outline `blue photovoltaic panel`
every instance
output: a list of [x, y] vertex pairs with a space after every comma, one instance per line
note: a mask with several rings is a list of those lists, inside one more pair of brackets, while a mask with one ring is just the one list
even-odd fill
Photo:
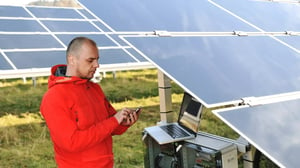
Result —
[[300, 22], [297, 21], [300, 20], [300, 5], [293, 3], [289, 3], [293, 1], [288, 1], [271, 2], [267, 0], [233, 0], [229, 1], [219, 0], [212, 0], [214, 2], [240, 17], [241, 18], [251, 23], [257, 27], [265, 31], [300, 31]]
[[30, 17], [30, 15], [26, 12], [24, 8], [15, 6], [0, 6], [0, 16], [3, 17]]
[[277, 38], [283, 41], [289, 45], [290, 45], [295, 48], [300, 52], [300, 36], [288, 36], [284, 37], [279, 37]]
[[295, 168], [299, 166], [300, 137], [299, 131], [300, 125], [300, 100], [295, 100], [273, 104], [233, 110], [221, 112], [216, 113], [220, 118], [228, 124], [232, 126], [235, 130], [241, 134], [247, 139], [253, 143], [257, 147], [274, 160], [278, 161], [280, 163], [285, 167], [290, 168]]
[[50, 35], [1, 35], [0, 33], [0, 43], [1, 49], [23, 49], [46, 48], [57, 48], [62, 47], [62, 45]]
[[115, 41], [117, 43], [123, 46], [128, 46], [128, 45], [123, 39], [119, 38], [120, 34], [113, 34], [109, 36], [112, 37]]
[[0, 20], [0, 31], [15, 32], [45, 32], [45, 30], [37, 21], [31, 20], [12, 20], [6, 19], [4, 20]]
[[[41, 51], [37, 52], [13, 52], [7, 53], [8, 58], [13, 62], [18, 69], [37, 68], [51, 67], [52, 66], [56, 64], [65, 64], [66, 62], [66, 58], [65, 51], [48, 51], [46, 52]], [[102, 64], [114, 64], [118, 63], [137, 62], [131, 57], [122, 50], [120, 49], [104, 49], [100, 51], [100, 56], [99, 63]]]
[[88, 22], [86, 21], [79, 22], [61, 21], [42, 21], [42, 23], [46, 25], [50, 30], [52, 32], [99, 32], [99, 30]]
[[97, 34], [99, 35], [91, 34], [88, 35], [84, 34], [78, 34], [74, 35], [57, 35], [62, 42], [67, 46], [72, 39], [78, 36], [82, 36], [87, 37], [92, 39], [96, 42], [99, 47], [118, 46], [113, 42], [113, 41], [103, 34], [104, 35], [101, 35]]
[[[126, 63], [132, 62], [137, 63], [146, 59], [136, 52], [135, 52], [123, 41], [116, 35], [109, 33], [110, 31], [109, 26], [102, 23], [93, 16], [93, 14], [86, 10], [81, 8], [36, 7], [30, 6], [18, 7], [6, 6], [0, 6], [0, 48], [7, 57], [8, 61], [1, 56], [0, 70], [11, 69], [14, 65], [17, 69], [38, 68], [48, 68], [56, 64], [65, 63], [65, 51], [66, 47], [72, 39], [78, 36], [84, 36], [92, 39], [97, 43], [101, 50], [101, 56], [100, 63], [103, 64]], [[126, 52], [129, 48], [132, 52]], [[13, 64], [12, 66], [7, 62], [9, 61]]]
[[101, 23], [97, 21], [98, 22], [93, 21], [93, 23], [103, 31], [106, 32], [111, 32], [111, 30], [105, 25], [104, 25]]
[[135, 50], [131, 48], [126, 50], [132, 55], [136, 57], [134, 58], [136, 58], [142, 62], [147, 62], [146, 58], [141, 55], [139, 54], [141, 53], [139, 53]]
[[[212, 37], [126, 37], [128, 41], [148, 59], [179, 84], [207, 105], [235, 100], [251, 96], [263, 96], [295, 91], [299, 91], [300, 68], [299, 37], [294, 36], [273, 38], [266, 36], [238, 37]], [[169, 0], [165, 1], [154, 0], [150, 1], [133, 0], [125, 1], [120, 0], [114, 1], [101, 1], [85, 0], [81, 2], [112, 28], [117, 31], [152, 31], [156, 30], [179, 31], [198, 31], [207, 32], [242, 31], [271, 32], [300, 31], [299, 26], [300, 13], [299, 5], [291, 4], [281, 1], [281, 3], [245, 0], [221, 1], [223, 0], [203, 1], [193, 0], [189, 1], [179, 0], [173, 1]], [[297, 132], [300, 120], [295, 109], [299, 109], [298, 103], [281, 103], [273, 108], [269, 105], [245, 109], [238, 112], [222, 112], [225, 121], [243, 135], [260, 150], [278, 164], [290, 167], [298, 167], [297, 160], [299, 146]], [[256, 119], [260, 124], [255, 124]], [[293, 142], [289, 143], [291, 137]]]
[[90, 10], [115, 30], [118, 31], [150, 31], [157, 30], [180, 31], [232, 31], [237, 30], [250, 31], [254, 31], [254, 29], [229, 15], [229, 14], [223, 11], [206, 1], [192, 0], [187, 1], [179, 0], [166, 0], [162, 1], [158, 0], [147, 1], [135, 0], [129, 0], [125, 1], [123, 0], [105, 1], [83, 0], [82, 3]]
[[[300, 20], [300, 5], [295, 3], [291, 3], [294, 1], [287, 1], [271, 2], [267, 0], [236, 0], [230, 1], [216, 0], [212, 0], [214, 2], [230, 11], [242, 19], [247, 21], [248, 24], [254, 27], [259, 31], [276, 32], [286, 32], [284, 31], [300, 32], [300, 22], [297, 20]], [[300, 50], [299, 42], [298, 38], [291, 37], [287, 38], [281, 38], [277, 37], [280, 39], [296, 48]]]
[[7, 55], [9, 59], [13, 62], [16, 67], [16, 68], [20, 69], [35, 68], [39, 68], [52, 67], [53, 65], [60, 64], [65, 64], [66, 62], [66, 60], [65, 51], [39, 51], [37, 52], [8, 52]]
[[92, 14], [87, 11], [83, 9], [78, 9], [78, 11], [84, 15], [87, 19], [96, 19]]
[[[82, 2], [88, 9], [96, 14], [99, 20], [83, 20], [84, 18], [95, 19], [87, 10], [75, 8], [45, 8], [0, 6], [0, 48], [7, 57], [18, 69], [29, 68], [39, 68], [50, 67], [56, 64], [65, 63], [65, 47], [73, 37], [83, 35], [91, 37], [102, 47], [108, 47], [100, 50], [100, 64], [107, 64], [123, 63], [150, 60], [185, 89], [191, 92], [206, 105], [234, 100], [239, 100], [244, 97], [255, 96], [262, 96], [294, 91], [299, 91], [300, 87], [299, 83], [300, 75], [299, 37], [275, 37], [287, 43], [287, 46], [267, 36], [238, 37], [234, 36], [191, 37], [181, 37], [145, 38], [141, 37], [125, 38], [134, 46], [129, 46], [118, 37], [118, 31], [150, 31], [159, 30], [176, 31], [221, 32], [244, 31], [299, 31], [299, 5], [293, 5], [286, 3], [276, 3], [257, 1], [236, 0], [230, 1], [168, 0], [164, 1], [154, 0], [150, 1], [140, 0], [124, 0], [104, 1], [84, 0]], [[258, 138], [240, 124], [251, 123], [243, 118], [255, 112], [250, 110], [242, 114], [228, 113], [224, 112], [222, 118], [232, 124], [235, 129], [245, 136], [261, 150], [284, 165], [295, 167], [295, 159], [291, 157], [287, 159], [288, 164], [284, 161], [285, 157], [277, 153], [287, 154], [284, 146], [285, 138], [269, 145], [261, 141], [277, 134], [259, 134]], [[281, 113], [273, 109], [262, 106], [265, 119], [270, 118], [274, 121], [276, 126], [280, 125]], [[0, 54], [0, 70], [13, 68], [4, 57]], [[297, 106], [288, 103], [281, 105], [292, 117]], [[300, 127], [293, 121], [289, 125], [289, 129], [294, 130]], [[93, 32], [110, 33], [105, 35], [88, 34]], [[300, 148], [298, 143], [290, 143], [296, 149]], [[20, 34], [10, 35], [5, 32], [15, 32]], [[130, 47], [134, 47], [143, 53], [138, 53]], [[260, 122], [263, 124], [254, 130], [262, 128], [266, 122]], [[29, 15], [25, 9], [29, 10], [34, 16]], [[26, 49], [26, 51], [15, 51], [15, 49]], [[38, 21], [45, 25], [47, 29], [43, 28]], [[46, 35], [42, 35], [35, 32], [49, 33]], [[292, 130], [286, 136], [293, 136]], [[288, 108], [284, 106], [292, 106], [296, 108]], [[43, 51], [35, 50], [42, 47]], [[111, 35], [115, 30], [117, 35]], [[294, 119], [299, 121], [296, 114]], [[64, 46], [58, 42], [63, 41]], [[290, 48], [296, 47], [298, 51]], [[237, 117], [241, 120], [233, 120]], [[278, 149], [276, 145], [282, 145]], [[283, 136], [280, 129], [279, 134]]]
[[0, 70], [11, 70], [12, 68], [4, 58], [2, 54], [0, 54]]
[[235, 100], [251, 96], [262, 96], [290, 92], [300, 90], [299, 80], [300, 78], [300, 54], [296, 52], [267, 36], [231, 37], [146, 37], [142, 38], [138, 37], [130, 37], [126, 38], [130, 43], [143, 53], [148, 59], [154, 63], [171, 77], [185, 88], [196, 95], [206, 105]]
[[120, 63], [135, 62], [135, 61], [132, 57], [128, 56], [128, 55], [124, 50], [120, 49], [112, 49], [110, 50], [101, 50], [100, 52], [100, 56], [99, 60], [100, 64], [115, 64]]
[[79, 19], [83, 19], [83, 17], [77, 12], [75, 10], [71, 8], [67, 9], [65, 8], [50, 8], [32, 7], [28, 7], [28, 8], [36, 17], [43, 18], [66, 18]]

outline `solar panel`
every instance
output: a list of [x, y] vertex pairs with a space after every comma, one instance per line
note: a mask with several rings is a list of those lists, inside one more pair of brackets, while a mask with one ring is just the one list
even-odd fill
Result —
[[152, 62], [163, 71], [184, 88], [192, 93], [202, 101], [202, 103], [209, 107], [214, 104], [224, 102], [236, 100], [250, 96], [260, 96], [276, 94], [300, 90], [298, 83], [300, 75], [300, 54], [287, 47], [267, 36], [243, 37], [234, 37], [229, 36], [225, 37], [146, 37], [142, 38], [138, 37], [128, 37], [127, 40], [140, 51]]
[[[6, 25], [0, 27], [0, 78], [3, 71], [11, 69], [46, 68], [58, 63], [65, 63], [65, 47], [73, 37], [83, 35], [93, 38], [99, 44], [102, 67], [132, 63], [144, 66], [143, 62], [150, 61], [209, 108], [220, 103], [239, 100], [251, 96], [262, 96], [299, 91], [300, 67], [299, 36], [293, 36], [296, 31], [299, 35], [300, 26], [298, 22], [299, 18], [299, 5], [288, 3], [273, 3], [262, 1], [252, 1], [240, 0], [230, 1], [210, 0], [206, 1], [192, 0], [187, 1], [179, 0], [152, 1], [130, 0], [101, 1], [83, 0], [84, 8], [70, 8], [19, 6], [0, 6], [0, 25]], [[297, 158], [292, 157], [286, 158], [286, 137], [294, 136], [294, 129], [299, 128], [295, 121], [299, 118], [293, 111], [298, 107], [293, 103], [282, 103], [242, 109], [238, 114], [235, 110], [216, 114], [262, 151], [279, 165], [295, 167]], [[284, 114], [291, 114], [283, 120], [287, 122], [287, 118], [295, 116], [287, 127], [292, 131], [286, 134], [282, 130], [278, 130], [281, 136], [276, 143], [266, 144], [263, 140], [278, 134], [270, 132], [264, 134], [261, 130], [253, 129], [259, 132], [260, 137], [242, 126], [246, 123], [251, 124], [249, 116], [258, 113], [264, 114], [263, 119], [273, 121], [273, 126], [280, 126], [281, 115], [283, 110], [288, 111]], [[287, 32], [282, 36], [259, 35], [249, 36], [249, 32], [256, 32], [274, 31]], [[194, 32], [188, 36], [172, 36], [170, 31], [183, 33]], [[166, 30], [164, 37], [157, 37], [156, 30]], [[289, 148], [299, 149], [299, 143], [289, 143]], [[269, 122], [262, 122], [257, 127], [270, 127]], [[134, 37], [127, 36], [141, 34], [142, 30], [148, 33]], [[198, 33], [203, 33], [199, 37]]]
[[77, 11], [71, 8], [60, 8], [56, 7], [56, 8], [51, 7], [53, 8], [48, 7], [50, 8], [31, 7], [27, 7], [27, 8], [33, 15], [38, 17], [41, 18], [57, 18], [55, 19], [62, 18], [67, 18], [80, 19], [84, 19], [84, 17], [80, 15]]
[[90, 24], [87, 24], [87, 22], [79, 22], [61, 21], [42, 21], [43, 24], [49, 28], [51, 32], [99, 32], [99, 30], [97, 30], [97, 28]]
[[0, 24], [3, 25], [0, 27], [0, 31], [9, 32], [45, 32], [45, 28], [44, 30], [36, 21], [32, 20], [25, 20], [7, 19], [2, 19], [4, 20], [0, 20]]
[[[152, 35], [124, 37], [129, 42], [128, 44], [180, 85], [208, 107], [212, 107], [216, 104], [221, 104], [228, 101], [245, 100], [249, 97], [256, 96], [276, 95], [282, 93], [299, 91], [300, 68], [299, 35], [300, 26], [298, 21], [300, 9], [298, 3], [280, 2], [269, 2], [262, 0], [257, 1], [239, 0], [230, 1], [214, 0], [203, 1], [195, 0], [185, 1], [181, 0], [151, 1], [132, 0], [126, 1], [119, 0], [113, 1], [101, 1], [85, 0], [81, 2], [88, 8], [95, 13], [101, 20], [109, 25], [113, 31], [154, 31]], [[240, 110], [218, 113], [218, 116], [237, 131], [280, 166], [297, 167], [297, 152], [299, 148], [297, 133], [299, 117], [294, 110], [299, 108], [297, 104], [285, 102]], [[253, 123], [256, 119], [263, 120], [257, 126]], [[284, 110], [287, 117], [280, 122]], [[296, 143], [288, 143], [290, 135]], [[258, 32], [257, 35], [249, 36], [250, 32]], [[290, 124], [287, 118], [294, 118]], [[289, 123], [285, 125], [281, 130], [282, 123]], [[160, 34], [157, 30], [165, 30]], [[232, 37], [228, 32], [234, 32]], [[278, 134], [276, 128], [280, 129]], [[273, 32], [280, 32], [279, 35]], [[270, 142], [275, 138], [274, 143]], [[289, 131], [285, 135], [284, 131]]]
[[2, 54], [0, 54], [0, 70], [7, 70], [12, 69], [12, 68], [4, 58]]
[[126, 52], [123, 51], [125, 50], [116, 49], [114, 50], [104, 50], [100, 51], [100, 54], [103, 54], [100, 59], [102, 59], [101, 62], [103, 62], [105, 64], [112, 64], [126, 62], [135, 62], [134, 58], [132, 57], [128, 57]]
[[5, 50], [5, 49], [9, 50], [10, 49], [29, 49], [48, 48], [59, 48], [63, 47], [59, 42], [50, 35], [40, 35], [36, 34], [36, 35], [25, 34], [21, 35], [17, 35], [9, 34], [10, 35], [4, 34], [0, 34], [0, 41], [1, 49]]
[[82, 34], [78, 33], [80, 34], [71, 34], [55, 35], [67, 46], [70, 41], [74, 38], [78, 36], [83, 36], [93, 39], [99, 46], [104, 47], [117, 47], [117, 44], [115, 43], [104, 34]]
[[30, 15], [20, 6], [1, 6], [0, 4], [0, 15], [6, 17], [30, 17]]
[[299, 35], [297, 36], [292, 36], [282, 37], [278, 37], [278, 39], [282, 40], [282, 41], [287, 43], [288, 44], [292, 46], [298, 50], [300, 53], [300, 39]]
[[[119, 65], [120, 70], [132, 69], [133, 67], [144, 68], [148, 68], [152, 66], [149, 64], [141, 63], [146, 61], [139, 53], [135, 52], [117, 35], [112, 32], [109, 26], [105, 24], [89, 11], [82, 8], [43, 7], [29, 6], [0, 6], [0, 62], [0, 79], [9, 77], [9, 73], [15, 73], [12, 77], [16, 77], [19, 72], [26, 69], [39, 68], [43, 71], [52, 66], [56, 64], [61, 64], [65, 63], [65, 51], [68, 44], [74, 37], [81, 36], [85, 36], [95, 40], [100, 50], [100, 58], [99, 63], [108, 65], [109, 66], [103, 66], [110, 70], [109, 65], [114, 65], [113, 67], [117, 67], [115, 64]], [[23, 77], [24, 73], [20, 73], [19, 77]], [[15, 71], [6, 71], [4, 70], [17, 70]], [[43, 72], [42, 75], [46, 74]]]
[[57, 64], [63, 64], [66, 62], [65, 51], [28, 51], [26, 52], [9, 52], [7, 53], [7, 57], [12, 61], [14, 66], [18, 69], [24, 69], [37, 68], [41, 68], [50, 67]]
[[231, 31], [235, 30], [254, 31], [254, 29], [238, 20], [206, 1], [193, 0], [185, 1], [175, 0], [177, 1], [168, 0], [162, 1], [158, 0], [146, 1], [134, 0], [124, 1], [120, 0], [108, 1], [100, 1], [86, 0], [82, 2], [86, 8], [92, 11], [116, 31], [150, 31], [157, 30], [180, 31]]
[[276, 2], [272, 2], [268, 0], [238, 0], [230, 1], [216, 0], [212, 0], [212, 2], [217, 4], [218, 6], [222, 7], [231, 12], [242, 19], [265, 31], [299, 31], [300, 26], [299, 22], [296, 21], [300, 19], [299, 10], [300, 12], [300, 6], [295, 3], [289, 3], [293, 1], [288, 0]]
[[[239, 0], [231, 1], [213, 0], [212, 3], [221, 9], [226, 11], [238, 19], [244, 21], [251, 26], [256, 29], [260, 31], [270, 31], [277, 32], [275, 31], [300, 32], [300, 23], [296, 20], [300, 20], [300, 13], [299, 15], [300, 7], [299, 2], [291, 0], [281, 1], [276, 2], [276, 0], [274, 2], [267, 0]], [[294, 38], [291, 40], [286, 40], [286, 38], [279, 38], [281, 39], [294, 47], [298, 49], [298, 53], [300, 49], [299, 45], [294, 46], [294, 41], [300, 41]]]
[[77, 11], [79, 11], [85, 18], [90, 19], [96, 19], [93, 15], [95, 14], [91, 13], [88, 11], [84, 9], [77, 9]]
[[300, 115], [299, 111], [300, 107], [300, 103], [299, 99], [297, 100], [289, 101], [272, 104], [261, 106], [257, 106], [249, 108], [238, 109], [234, 109], [227, 111], [215, 111], [214, 113], [219, 117], [225, 122], [233, 128], [250, 142], [263, 152], [270, 158], [276, 162], [280, 167], [298, 167], [299, 164], [298, 159], [300, 147], [300, 136], [299, 132], [300, 124]]

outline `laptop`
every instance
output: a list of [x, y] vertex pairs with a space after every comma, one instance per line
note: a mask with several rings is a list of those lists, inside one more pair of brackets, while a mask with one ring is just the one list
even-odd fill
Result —
[[202, 109], [203, 108], [202, 104], [185, 91], [183, 98], [177, 122], [164, 124], [162, 125], [158, 125], [145, 128], [146, 133], [149, 135], [161, 145], [164, 144], [176, 142], [184, 140], [191, 139], [195, 138], [198, 132], [200, 121]]

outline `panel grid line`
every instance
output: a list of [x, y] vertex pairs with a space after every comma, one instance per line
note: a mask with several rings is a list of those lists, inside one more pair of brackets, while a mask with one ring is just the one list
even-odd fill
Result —
[[66, 48], [66, 46], [56, 35], [51, 32], [49, 28], [42, 23], [30, 10], [25, 7], [24, 8], [28, 13], [29, 14], [35, 19], [36, 19], [37, 22], [48, 32], [50, 32], [51, 36], [55, 39], [65, 48]]
[[[209, 2], [217, 7], [222, 10], [226, 12], [236, 18], [247, 24], [252, 27], [258, 30], [259, 31], [264, 32], [266, 31], [261, 28], [242, 18], [236, 14], [227, 9], [216, 3], [212, 0], [208, 0], [208, 2]], [[280, 43], [297, 52], [300, 53], [300, 50], [299, 50], [292, 46], [275, 37], [270, 35], [271, 38]], [[288, 31], [287, 29], [286, 31]]]
[[11, 67], [15, 70], [17, 70], [17, 68], [13, 63], [7, 56], [1, 48], [0, 51], [5, 60], [6, 60]]
[[[67, 49], [63, 48], [43, 48], [35, 49], [37, 48], [32, 48], [30, 49], [2, 49], [3, 52], [34, 52], [49, 51], [64, 51]], [[112, 46], [110, 47], [98, 47], [98, 49], [104, 50], [108, 50], [123, 49], [128, 49], [132, 47], [128, 46]]]
[[29, 20], [36, 21], [37, 19], [41, 21], [66, 21], [81, 22], [90, 22], [99, 21], [96, 19], [82, 19], [66, 18], [46, 18], [38, 17], [34, 18], [26, 17], [1, 17], [0, 15], [0, 20]]
[[[109, 38], [112, 42], [118, 46], [121, 46], [120, 43], [119, 43], [110, 36], [107, 34], [104, 35]], [[140, 62], [140, 61], [129, 52], [125, 49], [123, 48], [122, 50], [135, 60], [135, 61]], [[89, 20], [90, 24], [91, 24], [100, 31], [104, 31], [103, 30], [99, 28], [96, 24], [90, 21]], [[75, 9], [80, 15], [86, 19], [88, 18], [86, 16], [81, 13], [83, 12], [78, 11], [80, 10]]]

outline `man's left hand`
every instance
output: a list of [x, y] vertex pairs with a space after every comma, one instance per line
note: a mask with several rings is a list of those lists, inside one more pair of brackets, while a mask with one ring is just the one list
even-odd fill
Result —
[[121, 125], [127, 126], [131, 126], [132, 125], [138, 120], [140, 112], [138, 113], [135, 112], [135, 110], [130, 109], [126, 119], [121, 122]]

